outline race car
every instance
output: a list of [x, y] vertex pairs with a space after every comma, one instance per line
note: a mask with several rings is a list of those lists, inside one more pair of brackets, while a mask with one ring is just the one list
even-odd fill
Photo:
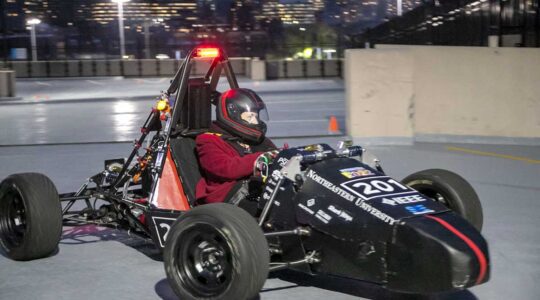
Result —
[[10, 175], [0, 183], [0, 246], [9, 258], [22, 261], [47, 257], [57, 252], [63, 225], [95, 224], [127, 229], [143, 238], [152, 240], [163, 252], [165, 271], [171, 287], [181, 299], [250, 299], [258, 294], [271, 271], [292, 269], [313, 275], [327, 274], [375, 283], [394, 291], [423, 294], [462, 290], [489, 280], [490, 266], [487, 243], [480, 233], [483, 221], [482, 208], [477, 194], [466, 180], [451, 171], [433, 169], [417, 172], [399, 181], [388, 176], [377, 159], [369, 158], [367, 150], [343, 140], [335, 149], [326, 144], [281, 149], [271, 162], [264, 156], [255, 163], [253, 175], [249, 181], [249, 195], [237, 203], [197, 204], [194, 187], [201, 177], [194, 139], [209, 130], [212, 119], [211, 109], [218, 96], [217, 85], [223, 73], [232, 89], [239, 86], [226, 53], [220, 47], [196, 47], [185, 59], [165, 92], [161, 93], [141, 129], [141, 134], [128, 158], [105, 160], [103, 171], [90, 177], [76, 192], [59, 194], [52, 181], [43, 174], [27, 173]]

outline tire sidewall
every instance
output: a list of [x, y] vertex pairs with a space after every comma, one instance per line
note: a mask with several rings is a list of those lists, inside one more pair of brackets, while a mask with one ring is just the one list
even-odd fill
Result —
[[[248, 249], [245, 247], [255, 247], [242, 238], [250, 234], [239, 220], [231, 219], [226, 220], [207, 213], [206, 209], [201, 209], [203, 206], [194, 209], [179, 218], [173, 225], [164, 250], [164, 257], [167, 276], [175, 283], [181, 283], [184, 281], [180, 277], [177, 254], [179, 250], [182, 235], [188, 231], [194, 229], [200, 225], [209, 225], [216, 229], [225, 240], [230, 252], [231, 258], [231, 281], [225, 291], [216, 296], [205, 297], [181, 286], [181, 284], [171, 284], [174, 291], [182, 299], [244, 299], [254, 296], [249, 294], [253, 287], [247, 286], [245, 281], [239, 279], [249, 276], [257, 277], [262, 276], [266, 279], [268, 272], [269, 258], [267, 247], [265, 253], [261, 253], [256, 257], [252, 257], [254, 252], [261, 252], [256, 249]], [[266, 269], [264, 269], [257, 259], [262, 259], [266, 265]], [[233, 208], [238, 210], [252, 218], [248, 213], [236, 207]], [[217, 204], [206, 204], [206, 208]], [[263, 272], [264, 274], [256, 274], [252, 272]], [[230, 204], [220, 204], [229, 206], [234, 207]], [[249, 272], [249, 274], [244, 274], [241, 272]], [[268, 257], [262, 257], [266, 254]], [[255, 288], [260, 289], [262, 286]]]
[[419, 178], [407, 183], [409, 187], [420, 190], [425, 187], [435, 190], [443, 196], [452, 210], [463, 216], [467, 216], [467, 210], [466, 203], [457, 200], [460, 199], [460, 195], [448, 184], [432, 176], [426, 175], [425, 174], [424, 178]]
[[411, 174], [401, 181], [413, 189], [421, 191], [426, 188], [441, 194], [447, 203], [450, 209], [465, 219], [480, 231], [483, 224], [483, 214], [481, 204], [477, 194], [469, 183], [462, 177], [450, 171], [438, 169], [430, 169]]
[[37, 173], [24, 173], [11, 175], [0, 184], [2, 190], [6, 192], [9, 188], [15, 191], [19, 194], [25, 209], [25, 218], [26, 226], [24, 235], [19, 246], [14, 247], [10, 247], [1, 241], [2, 250], [11, 258], [15, 260], [29, 260], [43, 258], [53, 253], [57, 248], [61, 237], [62, 229], [62, 211], [57, 190], [51, 180], [44, 175]]

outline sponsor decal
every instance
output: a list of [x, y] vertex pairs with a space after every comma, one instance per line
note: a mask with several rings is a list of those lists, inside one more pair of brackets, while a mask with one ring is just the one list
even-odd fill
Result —
[[275, 180], [276, 184], [277, 182], [281, 178], [281, 174], [280, 171], [276, 170], [275, 169], [271, 175], [272, 179]]
[[307, 206], [310, 207], [314, 205], [315, 204], [315, 200], [313, 197], [311, 200], [310, 198], [307, 202]]
[[328, 206], [328, 210], [334, 213], [341, 218], [348, 222], [352, 221], [353, 219], [350, 215], [343, 210], [337, 208], [333, 205]]
[[424, 206], [425, 205], [420, 204], [418, 205], [408, 206], [404, 207], [410, 212], [416, 215], [430, 213], [435, 211], [430, 209], [429, 209]]
[[273, 193], [277, 183], [277, 181], [279, 181], [281, 175], [279, 171], [275, 170], [271, 175], [272, 176], [268, 179], [268, 183], [265, 188], [262, 197], [265, 200], [270, 200], [271, 196], [272, 192]]
[[324, 178], [318, 175], [315, 171], [311, 170], [308, 171], [307, 177], [311, 179], [326, 188], [338, 195], [351, 202], [355, 201], [356, 197], [352, 195], [346, 191], [341, 188], [336, 186]]
[[389, 199], [387, 198], [383, 198], [382, 203], [394, 206], [401, 204], [409, 204], [421, 202], [425, 201], [427, 200], [420, 195], [410, 195], [408, 196], [396, 197]]
[[280, 157], [282, 158], [279, 158], [277, 162], [280, 167], [286, 166], [285, 165], [289, 160], [286, 158]]
[[365, 200], [384, 197], [402, 195], [418, 193], [397, 181], [387, 176], [378, 176], [376, 177], [360, 178], [341, 183], [341, 186], [345, 189]]
[[[330, 182], [320, 176], [313, 170], [309, 170], [307, 177], [313, 180], [319, 184], [340, 196], [345, 199], [351, 202], [355, 202], [355, 205], [379, 219], [391, 225], [396, 221], [394, 219], [382, 212], [368, 204], [361, 198], [357, 198], [341, 188], [336, 186]], [[341, 184], [344, 188], [351, 189], [345, 185], [346, 183], [358, 181], [356, 180], [347, 182]], [[355, 190], [350, 190], [356, 194], [358, 193], [353, 191]], [[411, 193], [416, 193], [415, 191], [411, 191]], [[407, 188], [403, 186], [404, 189], [408, 189]]]
[[332, 217], [322, 210], [318, 210], [315, 216], [324, 223], [327, 224], [331, 221]]
[[359, 207], [372, 215], [377, 218], [391, 225], [393, 225], [396, 220], [377, 209], [370, 205], [365, 201], [361, 199], [358, 199], [355, 204]]
[[344, 177], [351, 179], [358, 177], [368, 176], [371, 175], [376, 175], [371, 171], [362, 167], [355, 167], [353, 168], [341, 169], [339, 170]]
[[314, 212], [314, 211], [304, 205], [300, 203], [299, 205], [298, 203], [298, 206], [310, 214], [312, 214], [313, 216]]

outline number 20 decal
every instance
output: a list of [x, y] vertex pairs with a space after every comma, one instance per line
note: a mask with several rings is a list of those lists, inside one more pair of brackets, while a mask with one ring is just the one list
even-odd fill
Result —
[[412, 193], [416, 192], [414, 191], [395, 180], [391, 178], [387, 177], [373, 177], [367, 178], [353, 180], [345, 182], [340, 185], [353, 193], [366, 200], [379, 197], [385, 196], [405, 194]]

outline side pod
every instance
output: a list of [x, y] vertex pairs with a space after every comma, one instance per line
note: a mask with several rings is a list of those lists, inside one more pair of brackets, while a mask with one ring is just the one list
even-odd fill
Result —
[[446, 212], [440, 214], [419, 216], [402, 220], [395, 225], [393, 237], [388, 245], [387, 260], [387, 287], [391, 290], [412, 293], [430, 293], [464, 289], [485, 282], [489, 279], [489, 259], [487, 243], [478, 231], [464, 219], [452, 212]]

